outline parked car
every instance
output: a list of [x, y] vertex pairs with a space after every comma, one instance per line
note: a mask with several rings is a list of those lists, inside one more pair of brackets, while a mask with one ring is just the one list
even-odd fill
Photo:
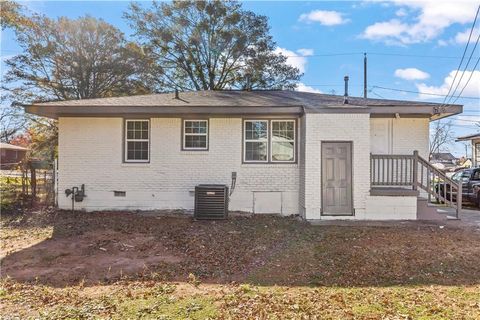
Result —
[[479, 209], [480, 207], [480, 184], [478, 184], [473, 186], [473, 193], [476, 194], [476, 204]]
[[[470, 169], [463, 169], [456, 172], [451, 178], [454, 182], [462, 182], [462, 193], [463, 199], [468, 200], [474, 203], [480, 208], [480, 168], [472, 168]], [[442, 195], [446, 194], [447, 201], [451, 199], [452, 197], [454, 201], [456, 197], [455, 194], [451, 195], [450, 185], [448, 184], [438, 183], [435, 185], [435, 189], [438, 194]], [[446, 191], [444, 194], [444, 185], [446, 187]]]

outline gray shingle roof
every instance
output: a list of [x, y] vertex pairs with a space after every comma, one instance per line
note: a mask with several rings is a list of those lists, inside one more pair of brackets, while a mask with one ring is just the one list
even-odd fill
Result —
[[[180, 92], [179, 95], [180, 99], [175, 99], [173, 93], [167, 93], [121, 97], [75, 100], [40, 103], [32, 104], [38, 106], [148, 106], [228, 106], [251, 107], [267, 106], [271, 107], [278, 106], [300, 106], [308, 108], [314, 108], [334, 106], [343, 106], [344, 96], [292, 91], [235, 91], [202, 91]], [[356, 97], [348, 97], [349, 107], [356, 106], [438, 106], [441, 104], [424, 102], [381, 99], [367, 99]]]
[[385, 115], [392, 115], [403, 114], [429, 116], [432, 120], [463, 112], [461, 105], [449, 105], [439, 108], [442, 104], [425, 102], [379, 99], [367, 99], [356, 97], [348, 97], [349, 104], [344, 104], [344, 96], [292, 91], [230, 91], [202, 91], [180, 92], [177, 100], [174, 93], [168, 93], [94, 99], [73, 100], [41, 103], [36, 103], [25, 107], [26, 112], [50, 118], [57, 118], [63, 116], [82, 116], [155, 115], [207, 114], [224, 115], [244, 115], [261, 114], [265, 115], [278, 114], [329, 113], [365, 113]]
[[444, 161], [449, 161], [456, 160], [456, 157], [454, 156], [450, 153], [432, 153], [431, 160]]

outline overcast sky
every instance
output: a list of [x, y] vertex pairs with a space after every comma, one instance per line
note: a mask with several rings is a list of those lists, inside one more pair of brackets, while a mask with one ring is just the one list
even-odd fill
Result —
[[[350, 75], [350, 95], [363, 96], [363, 51], [368, 53], [368, 97], [443, 102], [443, 95], [447, 94], [462, 56], [479, 1], [442, 0], [417, 2], [398, 0], [389, 2], [377, 1], [294, 1], [244, 1], [244, 8], [269, 17], [271, 32], [278, 46], [277, 51], [289, 56], [288, 62], [298, 67], [304, 74], [298, 90], [343, 94], [343, 75]], [[119, 28], [130, 38], [132, 32], [121, 16], [128, 7], [129, 1], [21, 1], [30, 10], [52, 17], [65, 16], [75, 18], [86, 14], [103, 19]], [[480, 131], [473, 121], [480, 121], [480, 64], [474, 72], [474, 66], [480, 54], [480, 43], [458, 87], [457, 94], [469, 78], [470, 80], [461, 97], [449, 100], [465, 105], [463, 115], [452, 118], [455, 135], [462, 135]], [[20, 52], [11, 31], [2, 33], [1, 60]], [[461, 143], [451, 145], [455, 155], [463, 155], [465, 148]], [[478, 21], [469, 48], [473, 47], [480, 32], [480, 21]], [[412, 92], [393, 91], [389, 89], [404, 90]], [[140, 1], [147, 7], [150, 2]]]

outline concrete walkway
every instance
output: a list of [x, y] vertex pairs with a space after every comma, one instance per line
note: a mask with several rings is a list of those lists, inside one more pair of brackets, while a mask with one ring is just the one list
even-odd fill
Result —
[[460, 220], [459, 222], [464, 225], [469, 226], [480, 228], [480, 209], [476, 210], [467, 209], [463, 209], [461, 214], [460, 216]]
[[[322, 226], [326, 225], [347, 226], [393, 226], [436, 226], [442, 227], [446, 226], [451, 227], [470, 228], [472, 227], [480, 229], [480, 210], [463, 209], [459, 220], [442, 219], [432, 220], [394, 220], [386, 221], [364, 220], [319, 220], [309, 222], [313, 225], [317, 225]], [[445, 212], [438, 212], [445, 216], [452, 215], [447, 209]]]

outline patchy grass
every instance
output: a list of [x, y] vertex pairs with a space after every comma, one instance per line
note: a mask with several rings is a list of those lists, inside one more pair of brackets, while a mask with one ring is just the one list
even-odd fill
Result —
[[[43, 205], [50, 204], [51, 199], [53, 196], [53, 183], [46, 178], [45, 171], [37, 171], [37, 178], [36, 197], [34, 198], [31, 194], [30, 178], [27, 178], [26, 190], [22, 190], [22, 178], [18, 176], [11, 176], [0, 174], [0, 209], [3, 214], [17, 214], [22, 212], [23, 207], [27, 206], [31, 207], [39, 203]], [[20, 171], [11, 171], [20, 174]], [[22, 193], [26, 191], [27, 194]]]
[[227, 221], [195, 222], [184, 216], [150, 216], [127, 213], [77, 213], [49, 211], [1, 218], [1, 247], [5, 255], [2, 261], [2, 279], [0, 283], [0, 318], [84, 319], [97, 318], [126, 319], [315, 319], [479, 319], [480, 315], [480, 234], [479, 229], [439, 227], [412, 224], [393, 227], [363, 227], [311, 226], [292, 218], [266, 217], [233, 217]]
[[[242, 317], [253, 318], [258, 315], [262, 318], [275, 317], [290, 318], [310, 318], [317, 317], [323, 319], [394, 319], [400, 318], [411, 319], [451, 319], [455, 318], [476, 319], [480, 314], [480, 287], [454, 289], [447, 287], [435, 286], [429, 287], [353, 288], [322, 287], [318, 288], [287, 288], [265, 287], [257, 289], [255, 294], [246, 294], [239, 290], [225, 299], [225, 304], [221, 307], [226, 316], [240, 319]], [[457, 296], [458, 290], [462, 291], [463, 295]]]
[[21, 192], [21, 179], [17, 177], [10, 177], [0, 176], [0, 194], [1, 192], [0, 201], [0, 210], [3, 212], [11, 210], [15, 206], [18, 201], [18, 198]]
[[108, 318], [117, 319], [288, 319], [309, 319], [313, 318], [326, 319], [478, 319], [480, 312], [480, 286], [462, 287], [430, 286], [422, 287], [374, 287], [352, 288], [324, 287], [265, 287], [217, 284], [213, 285], [203, 284], [196, 288], [186, 283], [168, 284], [149, 281], [135, 282], [119, 282], [113, 285], [108, 285], [89, 287], [50, 288], [40, 285], [26, 285], [3, 279], [0, 293], [2, 315], [21, 318], [70, 319]]

